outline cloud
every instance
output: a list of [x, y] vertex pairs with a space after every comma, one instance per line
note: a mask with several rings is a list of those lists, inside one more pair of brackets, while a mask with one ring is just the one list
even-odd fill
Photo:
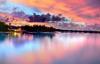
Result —
[[7, 1], [8, 0], [0, 0], [0, 5], [5, 4]]
[[8, 1], [8, 3], [7, 1], [4, 5], [3, 3], [1, 7], [0, 5], [0, 12], [6, 12], [10, 13], [16, 11], [14, 10], [18, 11], [22, 11], [26, 13], [27, 14], [31, 14], [32, 15], [34, 13], [40, 13], [41, 11], [37, 9], [39, 8], [34, 7], [30, 8], [32, 7], [25, 6], [21, 4], [19, 4], [13, 3]]
[[75, 1], [71, 0], [11, 0], [12, 2], [25, 5], [30, 7], [34, 7], [39, 9], [40, 11], [45, 12], [49, 12], [57, 14], [61, 13], [62, 14], [66, 16], [66, 17], [70, 17], [71, 18], [75, 21], [80, 21], [88, 23], [100, 23], [99, 21], [100, 19], [100, 11], [99, 13], [100, 9], [100, 0], [73, 0]]
[[100, 9], [100, 0], [87, 0], [87, 2], [90, 6], [98, 8], [99, 7]]

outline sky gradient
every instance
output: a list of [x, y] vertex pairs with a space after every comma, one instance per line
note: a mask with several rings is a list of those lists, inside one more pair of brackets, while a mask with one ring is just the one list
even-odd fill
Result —
[[[55, 14], [61, 14], [72, 19], [74, 21], [78, 21], [85, 22], [91, 24], [97, 23], [100, 24], [99, 20], [100, 22], [100, 0], [7, 0], [3, 1], [5, 0], [0, 0], [0, 3], [5, 4], [7, 2], [12, 3], [17, 5], [21, 5], [24, 6], [20, 8], [22, 8], [22, 11], [23, 9], [26, 13], [30, 13], [30, 14], [34, 12], [40, 13], [41, 12], [47, 12], [45, 13], [49, 12]], [[26, 11], [24, 10], [25, 8], [26, 7], [27, 7], [26, 9], [30, 9], [31, 10], [26, 10]]]

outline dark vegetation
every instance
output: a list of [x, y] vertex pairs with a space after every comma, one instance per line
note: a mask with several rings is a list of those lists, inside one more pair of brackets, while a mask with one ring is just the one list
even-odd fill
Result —
[[4, 32], [8, 31], [9, 28], [10, 27], [3, 22], [0, 22], [0, 32]]
[[91, 31], [83, 30], [85, 31], [79, 30], [68, 30], [56, 29], [52, 27], [48, 27], [39, 25], [29, 26], [23, 26], [19, 27], [11, 26], [6, 25], [4, 22], [0, 22], [0, 32], [9, 32], [10, 30], [15, 29], [21, 28], [23, 30], [21, 31], [26, 33], [33, 32], [53, 32], [57, 31], [62, 32], [73, 32], [86, 33], [100, 33], [100, 31]]
[[24, 32], [54, 32], [56, 29], [52, 27], [48, 27], [39, 25], [35, 25], [33, 26], [25, 26], [21, 27]]
[[9, 30], [12, 31], [16, 29], [21, 28], [23, 32], [51, 32], [55, 31], [55, 28], [51, 27], [47, 27], [43, 25], [44, 26], [40, 25], [28, 26], [29, 25], [19, 27], [13, 26], [9, 26], [4, 23], [5, 22], [0, 22], [0, 32], [8, 32]]

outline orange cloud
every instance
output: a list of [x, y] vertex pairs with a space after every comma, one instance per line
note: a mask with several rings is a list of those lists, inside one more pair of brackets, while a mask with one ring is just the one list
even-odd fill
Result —
[[[92, 23], [90, 22], [95, 23], [99, 23], [100, 17], [100, 12], [99, 14], [100, 8], [100, 7], [95, 8], [91, 5], [89, 4], [93, 2], [89, 1], [91, 0], [74, 0], [75, 1], [71, 0], [12, 0], [12, 2], [18, 3], [28, 6], [32, 7], [36, 7], [37, 8], [43, 12], [48, 12], [56, 14], [59, 14], [60, 13], [68, 17], [69, 17], [75, 21], [80, 21], [88, 23]], [[94, 4], [96, 4], [96, 2], [92, 3]], [[92, 0], [93, 1], [95, 0]]]

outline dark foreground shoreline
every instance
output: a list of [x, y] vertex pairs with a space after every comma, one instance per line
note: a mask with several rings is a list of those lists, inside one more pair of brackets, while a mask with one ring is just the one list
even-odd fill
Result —
[[[39, 31], [41, 32], [37, 31], [39, 32], [35, 31], [34, 32], [24, 31], [22, 32], [18, 31], [14, 31], [12, 32], [24, 33], [31, 33], [29, 34], [34, 33], [52, 33], [56, 32], [69, 33], [100, 33], [100, 31], [91, 31], [83, 30], [85, 31], [81, 30], [62, 30], [58, 29], [54, 31]], [[0, 30], [0, 33], [12, 33], [9, 31], [5, 32], [1, 32]]]
[[100, 31], [94, 31], [90, 30], [92, 31], [88, 30], [62, 30], [58, 29], [56, 30], [60, 32], [64, 32], [77, 33], [100, 33]]

